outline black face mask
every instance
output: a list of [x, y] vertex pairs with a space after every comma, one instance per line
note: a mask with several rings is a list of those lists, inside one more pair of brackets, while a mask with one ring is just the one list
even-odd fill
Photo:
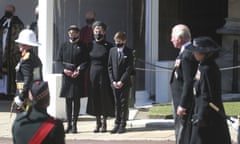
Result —
[[101, 34], [94, 34], [94, 36], [95, 40], [99, 40], [103, 38], [105, 36]]
[[92, 25], [95, 20], [96, 19], [86, 19], [86, 23], [89, 25]]
[[13, 13], [9, 11], [5, 11], [5, 17], [9, 18], [13, 16]]
[[74, 42], [75, 41], [79, 38], [77, 37], [71, 37], [70, 39]]
[[115, 46], [119, 48], [123, 47], [124, 44], [122, 43], [116, 43]]

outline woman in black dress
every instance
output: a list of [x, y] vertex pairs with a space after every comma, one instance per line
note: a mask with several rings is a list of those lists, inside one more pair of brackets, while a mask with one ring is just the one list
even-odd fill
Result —
[[225, 114], [225, 113], [221, 97], [221, 74], [219, 69], [216, 63], [215, 64], [215, 59], [218, 55], [219, 47], [211, 38], [207, 37], [200, 37], [193, 40], [193, 47], [187, 48], [192, 51], [195, 57], [199, 62], [199, 66], [195, 78], [195, 82], [193, 91], [195, 96], [195, 104], [192, 119], [193, 124], [192, 128], [192, 132], [190, 144], [230, 144], [231, 142], [230, 136], [227, 124], [226, 119], [213, 109], [209, 104], [212, 103], [216, 105], [220, 110], [221, 113]]
[[97, 21], [93, 24], [93, 28], [94, 40], [92, 44], [90, 54], [89, 52], [90, 60], [90, 94], [88, 100], [87, 108], [87, 112], [88, 114], [96, 116], [96, 127], [94, 131], [95, 132], [106, 132], [107, 130], [107, 126], [106, 121], [108, 116], [114, 116], [114, 99], [113, 94], [110, 87], [110, 82], [107, 69], [108, 65], [109, 49], [114, 46], [105, 40], [106, 26], [103, 22]]

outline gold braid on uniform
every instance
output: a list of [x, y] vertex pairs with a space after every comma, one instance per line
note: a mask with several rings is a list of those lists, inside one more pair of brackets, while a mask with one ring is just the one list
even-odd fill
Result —
[[39, 100], [48, 95], [49, 93], [49, 89], [44, 90], [42, 93], [41, 93], [33, 98], [35, 99], [33, 100]]

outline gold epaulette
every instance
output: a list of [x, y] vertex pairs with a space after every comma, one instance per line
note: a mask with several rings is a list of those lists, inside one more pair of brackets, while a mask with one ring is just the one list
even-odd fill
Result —
[[27, 52], [27, 54], [26, 52], [22, 58], [22, 60], [26, 60], [30, 58], [30, 52]]

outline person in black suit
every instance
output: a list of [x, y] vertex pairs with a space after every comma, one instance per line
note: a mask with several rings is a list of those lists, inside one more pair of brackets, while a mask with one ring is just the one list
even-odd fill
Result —
[[90, 79], [90, 94], [88, 98], [87, 109], [87, 113], [91, 115], [96, 116], [96, 127], [94, 130], [95, 133], [100, 132], [107, 132], [107, 117], [113, 117], [115, 116], [114, 111], [114, 97], [112, 91], [111, 92], [110, 81], [108, 75], [108, 62], [109, 52], [112, 47], [112, 44], [106, 41], [105, 36], [107, 27], [104, 23], [100, 21], [97, 21], [93, 23], [93, 29], [94, 39], [95, 39], [92, 43], [91, 50], [89, 54], [90, 58], [90, 69], [89, 73]]
[[[216, 42], [209, 37], [198, 37], [193, 40], [193, 46], [186, 49], [192, 51], [199, 64], [197, 72], [195, 76], [194, 91], [194, 97], [195, 101], [194, 112], [192, 116], [192, 120], [193, 124], [190, 144], [231, 144], [231, 140], [226, 119], [222, 116], [226, 114], [224, 108], [222, 101], [221, 94], [221, 73], [215, 61], [218, 56], [218, 53], [220, 49]], [[215, 111], [209, 104], [212, 103], [219, 108], [219, 112]], [[222, 115], [218, 114], [222, 112]]]
[[110, 50], [108, 65], [108, 71], [111, 84], [115, 98], [115, 111], [116, 115], [115, 124], [114, 128], [111, 131], [111, 133], [124, 133], [126, 130], [126, 122], [128, 118], [128, 110], [129, 90], [131, 82], [130, 79], [130, 75], [132, 74], [133, 68], [133, 56], [132, 49], [126, 47], [126, 33], [124, 32], [117, 32], [114, 37], [115, 42], [116, 46]]
[[[87, 67], [88, 61], [88, 52], [83, 42], [79, 40], [79, 35], [80, 29], [75, 25], [71, 25], [68, 29], [68, 33], [69, 39], [67, 42], [63, 43], [59, 51], [58, 59], [57, 60], [61, 63], [63, 67], [62, 72], [63, 73], [62, 84], [60, 95], [60, 97], [64, 97], [66, 101], [66, 113], [67, 117], [68, 125], [65, 131], [67, 133], [71, 132], [73, 133], [77, 133], [77, 122], [80, 109], [80, 98], [85, 96], [84, 95], [84, 71]], [[72, 120], [72, 116], [73, 114], [73, 118]]]
[[191, 42], [191, 35], [190, 30], [187, 26], [182, 24], [175, 25], [172, 30], [171, 41], [173, 43], [174, 47], [180, 49], [179, 55], [177, 56], [174, 69], [172, 73], [171, 79], [170, 82], [172, 93], [174, 112], [175, 127], [176, 141], [177, 144], [184, 144], [188, 143], [189, 139], [190, 132], [190, 128], [188, 128], [192, 125], [189, 125], [190, 118], [193, 102], [193, 91], [192, 93], [193, 85], [193, 79], [196, 72], [198, 63], [197, 62], [193, 56], [191, 52], [190, 52], [185, 48], [192, 45]]

